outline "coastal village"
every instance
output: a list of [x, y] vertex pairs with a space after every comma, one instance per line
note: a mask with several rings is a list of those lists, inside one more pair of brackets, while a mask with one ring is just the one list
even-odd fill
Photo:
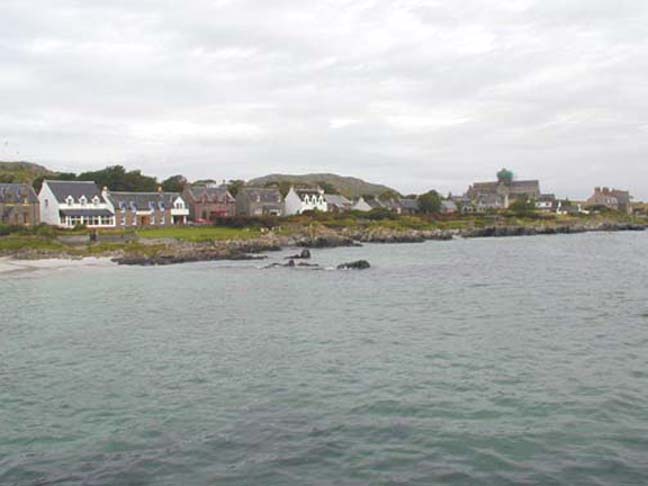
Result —
[[29, 183], [0, 183], [0, 224], [15, 226], [35, 226], [43, 224], [65, 229], [83, 227], [95, 229], [161, 227], [217, 224], [231, 218], [287, 217], [312, 213], [348, 213], [355, 214], [383, 212], [407, 216], [432, 213], [450, 216], [494, 214], [516, 208], [524, 208], [528, 211], [566, 215], [588, 214], [592, 212], [611, 211], [629, 215], [642, 209], [641, 204], [636, 204], [628, 191], [597, 186], [586, 201], [577, 202], [558, 198], [553, 194], [542, 192], [539, 180], [517, 180], [511, 171], [502, 168], [492, 181], [476, 182], [470, 185], [463, 195], [442, 197], [433, 191], [424, 195], [403, 197], [392, 192], [382, 195], [360, 195], [352, 199], [340, 193], [327, 191], [318, 185], [291, 185], [285, 193], [278, 183], [258, 187], [243, 185], [235, 191], [225, 182], [186, 183], [179, 192], [163, 191], [161, 187], [155, 192], [135, 192], [113, 191], [108, 187], [101, 187], [94, 181], [44, 179], [38, 193]]
[[[266, 252], [298, 247], [303, 249], [361, 245], [365, 243], [414, 243], [432, 240], [444, 241], [461, 238], [577, 233], [595, 231], [641, 231], [648, 228], [646, 206], [633, 200], [629, 191], [595, 186], [590, 197], [582, 201], [572, 201], [543, 191], [539, 180], [517, 179], [512, 171], [503, 169], [494, 174], [493, 180], [473, 182], [461, 195], [441, 195], [434, 189], [423, 194], [401, 195], [390, 187], [332, 174], [312, 174], [304, 176], [271, 175], [249, 181], [234, 180], [217, 182], [212, 180], [190, 182], [180, 175], [158, 182], [156, 178], [142, 175], [139, 170], [127, 171], [121, 166], [111, 166], [103, 170], [79, 175], [49, 172], [27, 180], [0, 182], [0, 256], [24, 260], [51, 258], [62, 259], [102, 256], [122, 265], [164, 265], [194, 261], [262, 259]], [[297, 252], [286, 265], [314, 266], [300, 260], [302, 253]]]

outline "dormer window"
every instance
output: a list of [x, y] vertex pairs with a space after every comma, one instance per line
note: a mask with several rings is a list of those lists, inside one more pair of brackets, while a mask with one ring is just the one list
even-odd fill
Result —
[[70, 194], [66, 199], [66, 204], [68, 205], [72, 205], [74, 202], [74, 200], [72, 196]]
[[79, 199], [80, 204], [82, 205], [86, 205], [87, 203], [87, 199], [83, 194]]
[[92, 200], [92, 203], [96, 206], [98, 206], [100, 202], [100, 200], [98, 196], [94, 196]]

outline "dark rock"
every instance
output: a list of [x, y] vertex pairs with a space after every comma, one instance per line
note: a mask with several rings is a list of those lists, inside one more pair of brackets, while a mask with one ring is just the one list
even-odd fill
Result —
[[[273, 263], [264, 267], [264, 269], [277, 268], [282, 267], [289, 268], [293, 268], [297, 265], [295, 263], [292, 259], [287, 262], [287, 263], [283, 264], [279, 263]], [[300, 267], [301, 266], [305, 264], [300, 263]]]
[[289, 256], [285, 258], [287, 259], [310, 259], [311, 257], [311, 253], [309, 249], [308, 248], [304, 248], [301, 252], [300, 254]]
[[347, 246], [347, 247], [362, 246], [352, 239], [347, 237], [336, 235], [328, 235], [330, 236], [305, 237], [296, 242], [297, 246], [309, 248], [329, 248]]
[[364, 260], [359, 260], [357, 261], [345, 263], [338, 265], [337, 269], [346, 270], [350, 269], [354, 269], [361, 270], [370, 268], [370, 264], [368, 261]]
[[198, 252], [174, 253], [166, 253], [148, 256], [136, 254], [130, 255], [129, 254], [119, 257], [113, 258], [112, 261], [122, 265], [133, 265], [146, 266], [161, 265], [159, 266], [203, 261], [232, 260], [258, 260], [265, 259], [265, 256], [260, 256], [241, 253], [231, 253], [219, 251], [196, 251]]

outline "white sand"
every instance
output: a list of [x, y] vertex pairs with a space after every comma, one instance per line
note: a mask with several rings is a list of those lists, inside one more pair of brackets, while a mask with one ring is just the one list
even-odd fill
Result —
[[52, 270], [87, 267], [100, 267], [117, 266], [109, 258], [105, 257], [100, 258], [90, 257], [79, 259], [52, 259], [24, 260], [14, 259], [10, 257], [0, 257], [0, 275], [15, 273], [29, 272], [41, 270]]

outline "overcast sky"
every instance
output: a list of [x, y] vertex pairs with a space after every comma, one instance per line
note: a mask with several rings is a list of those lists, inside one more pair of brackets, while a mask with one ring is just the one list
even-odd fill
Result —
[[26, 159], [61, 170], [87, 170], [118, 162], [160, 177], [181, 173], [190, 178], [248, 178], [269, 173], [333, 172], [385, 183], [407, 193], [430, 189], [463, 192], [470, 181], [491, 179], [502, 165], [513, 170], [519, 178], [540, 178], [543, 191], [585, 198], [596, 184], [630, 189], [636, 197], [648, 199], [648, 2], [639, 0], [113, 0], [0, 0], [0, 159]]

